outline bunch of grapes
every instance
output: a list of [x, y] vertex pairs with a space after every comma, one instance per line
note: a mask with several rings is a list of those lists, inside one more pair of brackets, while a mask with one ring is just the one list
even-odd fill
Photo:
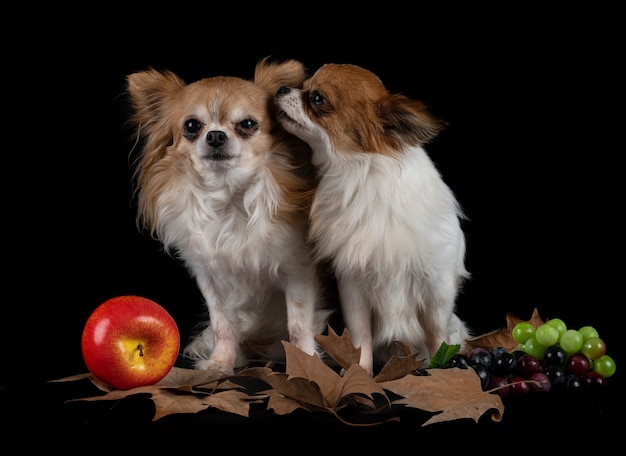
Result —
[[615, 361], [606, 352], [606, 345], [593, 326], [585, 326], [578, 329], [568, 329], [562, 319], [554, 318], [536, 327], [527, 321], [520, 322], [512, 329], [512, 336], [518, 344], [517, 349], [511, 352], [502, 347], [487, 348], [477, 347], [467, 354], [456, 354], [449, 361], [447, 367], [473, 368], [480, 378], [482, 389], [492, 391], [503, 397], [545, 394], [551, 391], [572, 394], [603, 391], [608, 385], [608, 378], [614, 374], [616, 369]]

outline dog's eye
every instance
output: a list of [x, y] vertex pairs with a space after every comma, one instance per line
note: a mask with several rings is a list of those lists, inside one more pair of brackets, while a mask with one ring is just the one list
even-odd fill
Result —
[[244, 119], [244, 120], [235, 125], [235, 129], [240, 136], [244, 138], [250, 137], [253, 134], [259, 129], [259, 123], [252, 119]]
[[309, 100], [311, 104], [312, 105], [316, 106], [320, 106], [326, 103], [326, 99], [325, 98], [321, 93], [317, 91], [313, 91], [309, 96]]
[[188, 119], [184, 124], [183, 129], [183, 133], [185, 137], [191, 140], [197, 138], [199, 133], [202, 128], [202, 124], [196, 119]]
[[255, 121], [251, 119], [245, 119], [239, 123], [239, 126], [243, 129], [249, 130], [252, 129], [256, 128], [258, 125], [259, 124]]

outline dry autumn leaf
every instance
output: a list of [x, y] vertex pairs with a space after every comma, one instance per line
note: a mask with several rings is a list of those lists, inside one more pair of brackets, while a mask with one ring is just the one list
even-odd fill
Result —
[[424, 358], [418, 358], [416, 354], [409, 355], [400, 357], [394, 356], [388, 360], [374, 379], [377, 383], [398, 379], [417, 371], [422, 365], [425, 360]]
[[477, 422], [482, 415], [492, 409], [492, 421], [500, 421], [504, 410], [504, 405], [499, 395], [483, 391], [480, 383], [480, 379], [473, 369], [465, 369], [454, 368], [450, 369], [429, 369], [429, 375], [408, 375], [400, 379], [381, 383], [384, 388], [402, 397], [403, 398], [393, 401], [393, 405], [400, 404], [435, 413], [423, 426], [439, 422], [469, 418]]
[[348, 331], [346, 327], [340, 338], [330, 326], [328, 326], [328, 335], [316, 335], [315, 338], [322, 349], [334, 360], [335, 360], [342, 369], [347, 369], [354, 364], [358, 364], [360, 357], [360, 348], [356, 348], [353, 344]]
[[[336, 361], [342, 369], [349, 369], [353, 364], [358, 364], [360, 357], [360, 348], [356, 348], [352, 343], [349, 331], [345, 328], [340, 338], [336, 333], [329, 325], [328, 330], [328, 335], [317, 335], [316, 340], [327, 354]], [[399, 342], [398, 343], [406, 355], [401, 357], [394, 356], [387, 361], [379, 373], [374, 377], [376, 382], [391, 380], [402, 377], [420, 368], [425, 359], [418, 359], [418, 354], [409, 354], [408, 348], [403, 344]]]
[[512, 351], [516, 349], [519, 344], [513, 339], [512, 332], [516, 324], [522, 321], [528, 321], [536, 328], [544, 322], [541, 318], [536, 307], [528, 320], [523, 320], [509, 312], [506, 315], [506, 327], [502, 329], [493, 331], [475, 338], [466, 340], [466, 351], [470, 351], [475, 348], [480, 347], [489, 349], [495, 347], [503, 347], [508, 351]]
[[252, 395], [241, 391], [243, 386], [232, 382], [220, 372], [216, 370], [197, 370], [174, 367], [161, 381], [154, 385], [144, 386], [126, 390], [115, 390], [89, 373], [64, 378], [54, 381], [59, 382], [87, 379], [107, 394], [70, 400], [69, 402], [83, 401], [121, 400], [128, 397], [143, 394], [148, 395], [155, 405], [154, 421], [170, 414], [185, 413], [194, 413], [212, 407], [228, 412], [245, 416], [249, 415], [249, 405], [253, 403], [262, 402], [265, 396], [259, 395]]
[[203, 395], [186, 394], [177, 390], [161, 389], [157, 392], [153, 392], [151, 399], [155, 402], [156, 411], [153, 420], [156, 420], [164, 416], [177, 413], [195, 413], [211, 407], [227, 412], [247, 417], [249, 416], [250, 404], [255, 403], [262, 403], [266, 396], [259, 395], [251, 396], [245, 392], [233, 389], [217, 391], [211, 394]]
[[[341, 376], [326, 364], [316, 355], [309, 355], [287, 342], [283, 342], [286, 354], [286, 373], [275, 372], [268, 368], [252, 368], [241, 371], [239, 375], [254, 377], [267, 383], [272, 389], [265, 391], [270, 397], [267, 408], [278, 414], [289, 414], [299, 407], [311, 411], [325, 411], [333, 414], [343, 421], [339, 413], [344, 408], [349, 405], [356, 404], [372, 409], [376, 408], [375, 395], [388, 403], [385, 392], [375, 380], [357, 363], [353, 363]], [[338, 347], [346, 347], [345, 339], [339, 338], [333, 339], [332, 335], [330, 340], [338, 340]]]

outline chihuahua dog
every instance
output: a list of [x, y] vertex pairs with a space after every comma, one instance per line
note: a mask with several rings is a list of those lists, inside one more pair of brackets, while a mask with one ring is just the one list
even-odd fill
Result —
[[228, 376], [253, 359], [284, 360], [283, 340], [287, 340], [308, 354], [321, 353], [314, 336], [325, 329], [328, 313], [321, 307], [322, 286], [307, 238], [309, 210], [316, 183], [315, 172], [310, 163], [310, 149], [305, 142], [286, 132], [276, 120], [274, 95], [280, 86], [293, 85], [300, 88], [306, 74], [302, 64], [292, 59], [275, 64], [266, 58], [257, 63], [253, 80], [227, 76], [210, 77], [187, 84], [173, 72], [150, 69], [127, 75], [127, 87], [132, 108], [130, 123], [137, 128], [141, 149], [136, 160], [135, 175], [139, 226], [161, 242], [165, 250], [182, 261], [196, 281], [208, 308], [208, 325], [185, 346], [184, 351], [197, 369], [217, 369]]
[[464, 266], [466, 242], [460, 223], [465, 217], [458, 202], [424, 149], [426, 143], [437, 136], [447, 124], [430, 113], [422, 102], [389, 92], [378, 77], [369, 70], [350, 64], [325, 64], [298, 88], [280, 87], [276, 95], [279, 119], [285, 129], [308, 143], [313, 151], [312, 160], [318, 174], [319, 182], [311, 207], [309, 240], [314, 244], [314, 254], [317, 261], [329, 260], [335, 270], [342, 314], [355, 346], [360, 348], [360, 364], [370, 375], [393, 354], [400, 354], [398, 341], [428, 361], [443, 343], [464, 345], [470, 331], [456, 313], [456, 301], [464, 280], [471, 276]]

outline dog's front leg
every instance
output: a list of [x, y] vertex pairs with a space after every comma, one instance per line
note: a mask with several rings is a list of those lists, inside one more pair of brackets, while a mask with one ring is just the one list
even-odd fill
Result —
[[209, 337], [214, 340], [206, 341], [208, 346], [213, 346], [209, 358], [198, 360], [194, 366], [198, 369], [217, 369], [226, 375], [233, 375], [240, 343], [240, 336], [236, 312], [238, 305], [236, 294], [229, 290], [222, 290], [218, 292], [210, 281], [203, 281], [199, 280], [198, 283], [209, 311], [210, 326], [204, 331], [201, 337]]
[[237, 356], [240, 339], [239, 338], [235, 319], [236, 317], [227, 305], [212, 304], [208, 303], [211, 325], [213, 329], [215, 340], [215, 347], [208, 360], [205, 361], [207, 367], [214, 367], [218, 369], [226, 375], [232, 375], [234, 372]]
[[372, 310], [367, 299], [365, 298], [360, 290], [360, 284], [346, 276], [338, 277], [338, 289], [343, 317], [347, 328], [350, 333], [354, 346], [361, 349], [359, 365], [372, 376], [374, 372], [372, 324]]
[[315, 340], [316, 333], [324, 328], [318, 328], [322, 322], [318, 316], [318, 304], [320, 297], [319, 282], [313, 268], [307, 276], [303, 276], [288, 278], [285, 292], [288, 330], [291, 343], [304, 352], [310, 355], [321, 353]]

